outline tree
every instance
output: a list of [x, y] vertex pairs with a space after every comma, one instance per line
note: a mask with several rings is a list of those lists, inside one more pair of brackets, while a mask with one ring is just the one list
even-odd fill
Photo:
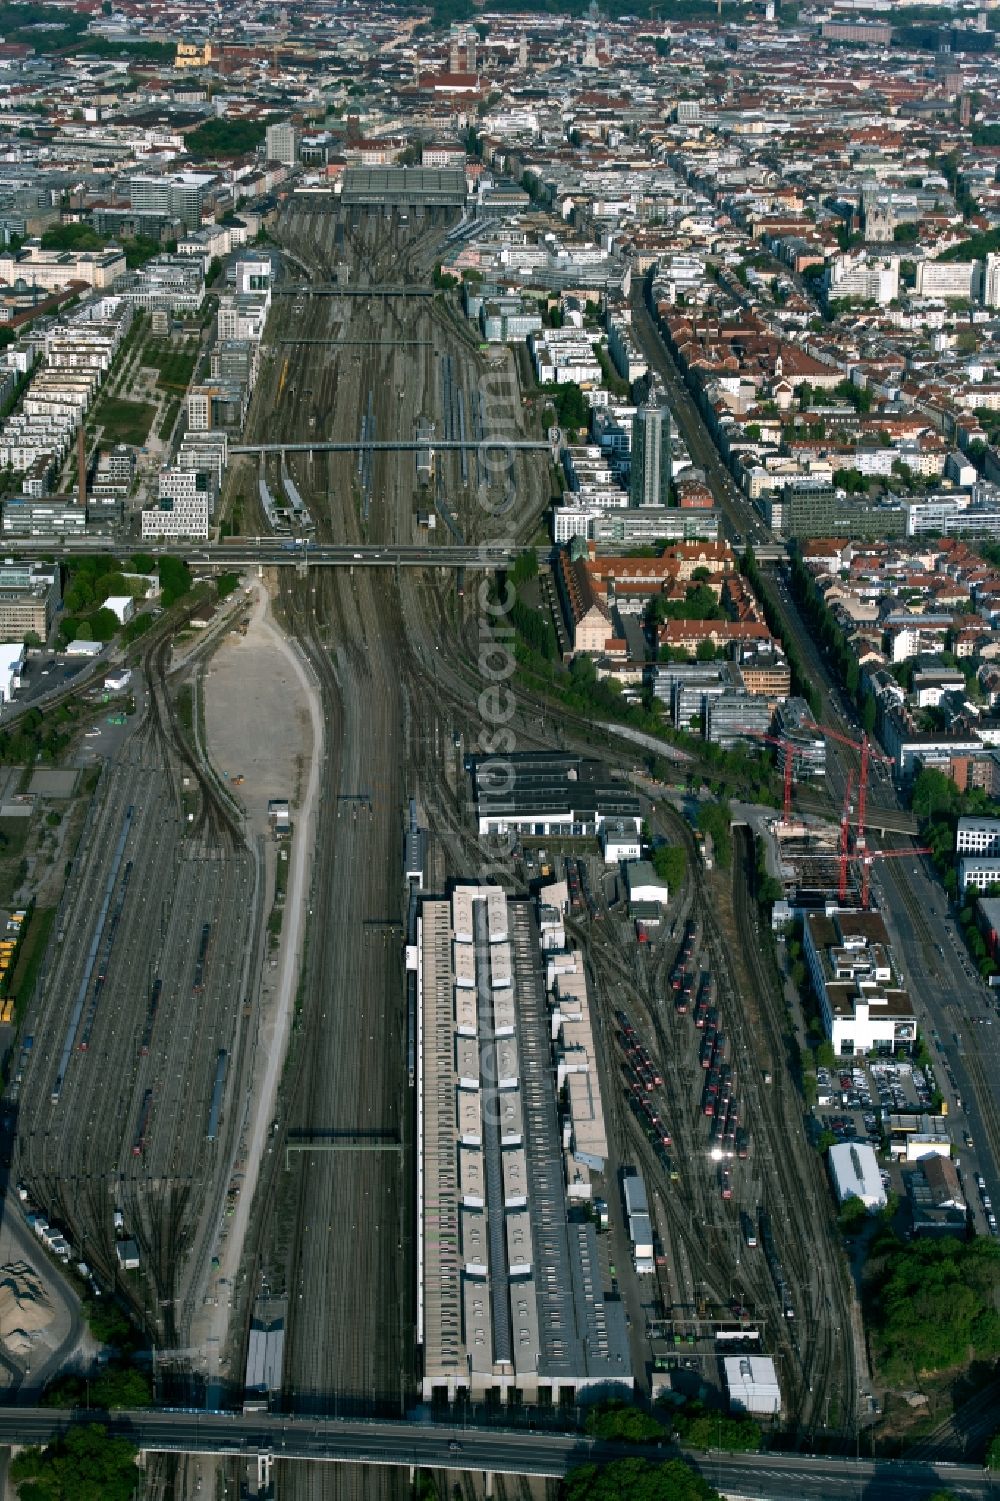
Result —
[[99, 1301], [88, 1297], [83, 1304], [83, 1312], [91, 1333], [98, 1342], [123, 1349], [133, 1347], [135, 1343], [134, 1331], [128, 1319], [117, 1303], [108, 1298], [103, 1298]]
[[930, 820], [943, 813], [951, 813], [956, 807], [960, 799], [957, 787], [948, 776], [934, 768], [923, 768], [914, 779], [911, 803], [913, 812], [920, 818]]
[[839, 1214], [838, 1221], [841, 1230], [845, 1235], [852, 1236], [858, 1233], [868, 1218], [868, 1211], [863, 1201], [853, 1194], [844, 1201]]
[[82, 1376], [70, 1375], [54, 1383], [45, 1394], [44, 1405], [63, 1408], [90, 1407], [109, 1411], [137, 1409], [151, 1405], [152, 1393], [149, 1378], [133, 1368], [114, 1366], [102, 1370], [88, 1382]]
[[925, 1375], [965, 1368], [971, 1359], [992, 1363], [1000, 1353], [1000, 1316], [997, 1312], [997, 1300], [1000, 1295], [1000, 1244], [979, 1239], [967, 1244], [954, 1241], [912, 1241], [888, 1258], [871, 1300], [872, 1342], [882, 1377], [891, 1384], [908, 1383]]
[[710, 1411], [699, 1401], [692, 1401], [682, 1411], [674, 1415], [674, 1427], [683, 1443], [693, 1448], [705, 1450], [716, 1447], [733, 1452], [756, 1452], [760, 1448], [762, 1436], [760, 1426], [750, 1417], [733, 1418]]
[[91, 615], [80, 621], [78, 627], [81, 638], [104, 643], [112, 640], [118, 629], [120, 622], [113, 611], [105, 608], [100, 608]]
[[699, 807], [697, 819], [698, 829], [712, 838], [716, 859], [720, 867], [728, 867], [731, 857], [730, 819], [728, 809], [720, 802], [703, 802]]
[[158, 572], [161, 588], [162, 605], [167, 609], [190, 590], [192, 581], [190, 571], [185, 563], [179, 559], [168, 556], [164, 556], [159, 559]]
[[581, 428], [587, 425], [589, 418], [589, 406], [580, 386], [574, 382], [567, 382], [556, 385], [548, 385], [543, 388], [554, 406], [559, 425], [566, 428]]
[[718, 1492], [682, 1460], [672, 1459], [659, 1464], [637, 1459], [623, 1459], [597, 1465], [584, 1465], [570, 1471], [562, 1483], [560, 1491], [561, 1501], [721, 1501]]
[[666, 882], [669, 890], [673, 891], [683, 883], [686, 869], [686, 852], [683, 846], [660, 845], [652, 852], [652, 863], [658, 877]]
[[715, 659], [716, 653], [716, 648], [712, 641], [706, 638], [699, 643], [696, 649], [696, 660], [703, 662], [711, 661]]
[[836, 1055], [832, 1043], [828, 1039], [824, 1039], [817, 1047], [815, 1053], [817, 1065], [827, 1069], [832, 1069], [836, 1064]]
[[100, 1424], [72, 1428], [61, 1438], [43, 1450], [35, 1448], [25, 1450], [11, 1461], [10, 1475], [18, 1485], [22, 1501], [131, 1501], [139, 1480], [135, 1462], [138, 1451], [124, 1438], [114, 1437]]
[[1000, 1431], [992, 1437], [987, 1450], [985, 1463], [987, 1468], [991, 1470], [1000, 1470]]
[[652, 1442], [664, 1436], [664, 1429], [660, 1422], [637, 1406], [620, 1402], [607, 1402], [592, 1409], [587, 1415], [585, 1422], [585, 1430], [593, 1436], [605, 1440], [622, 1440], [639, 1443]]
[[537, 576], [538, 572], [537, 553], [532, 549], [526, 549], [517, 556], [510, 573], [511, 581], [517, 589], [529, 580]]

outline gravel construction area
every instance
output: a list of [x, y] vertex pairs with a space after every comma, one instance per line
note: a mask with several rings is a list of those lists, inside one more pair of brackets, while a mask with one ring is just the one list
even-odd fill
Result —
[[[240, 763], [245, 781], [233, 790], [245, 800], [253, 833], [267, 834], [267, 799], [287, 795], [294, 828], [280, 942], [262, 983], [260, 1025], [254, 1048], [239, 1147], [246, 1174], [235, 1210], [217, 1245], [218, 1264], [213, 1284], [192, 1332], [192, 1341], [205, 1349], [210, 1402], [220, 1376], [238, 1379], [239, 1372], [227, 1369], [225, 1356], [233, 1289], [238, 1279], [244, 1243], [289, 1038], [300, 969], [314, 849], [324, 735], [322, 707], [314, 679], [292, 643], [273, 622], [266, 588], [255, 584], [253, 609], [246, 635], [229, 634], [215, 654], [210, 668], [211, 690], [204, 695], [209, 756], [218, 771]], [[267, 888], [273, 891], [275, 842], [264, 837]]]
[[205, 675], [204, 709], [208, 754], [217, 772], [232, 782], [241, 775], [244, 780], [232, 790], [247, 809], [251, 834], [268, 834], [267, 805], [272, 798], [288, 798], [292, 815], [301, 799], [313, 747], [313, 734], [305, 691], [291, 656], [292, 648], [273, 621], [266, 589], [256, 584], [254, 610], [245, 636], [230, 631], [215, 652]]

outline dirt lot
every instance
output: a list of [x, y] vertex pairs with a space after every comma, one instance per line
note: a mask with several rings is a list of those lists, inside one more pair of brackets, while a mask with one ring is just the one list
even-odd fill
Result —
[[233, 789], [248, 810], [252, 832], [267, 832], [267, 802], [273, 798], [288, 798], [293, 811], [302, 798], [304, 772], [312, 753], [312, 733], [303, 689], [288, 655], [292, 649], [273, 622], [267, 592], [255, 584], [255, 604], [246, 636], [230, 633], [215, 652], [206, 674], [204, 705], [209, 754], [216, 769], [232, 780], [241, 775], [245, 780]]

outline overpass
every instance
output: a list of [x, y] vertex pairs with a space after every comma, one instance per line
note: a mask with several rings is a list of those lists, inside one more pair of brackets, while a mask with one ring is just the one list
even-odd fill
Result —
[[[318, 1416], [160, 1409], [114, 1413], [21, 1407], [0, 1407], [0, 1445], [44, 1445], [78, 1423], [101, 1422], [143, 1451], [200, 1454], [256, 1461], [287, 1460], [446, 1469], [556, 1478], [578, 1464], [628, 1457], [663, 1459], [679, 1452], [672, 1448], [600, 1443], [586, 1436], [554, 1432], [456, 1426], [408, 1420], [389, 1421]], [[993, 1491], [990, 1474], [975, 1466], [771, 1453], [739, 1455], [686, 1453], [686, 1457], [705, 1479], [728, 1495], [767, 1501], [850, 1501], [856, 1494], [868, 1501], [923, 1501], [942, 1486], [971, 1501], [987, 1501]]]
[[361, 452], [411, 452], [430, 449], [434, 451], [463, 450], [486, 452], [494, 451], [545, 452], [554, 457], [558, 456], [558, 444], [545, 440], [516, 440], [499, 437], [461, 440], [439, 440], [432, 437], [421, 439], [380, 441], [376, 440], [288, 442], [253, 444], [235, 444], [230, 446], [230, 454], [257, 455], [276, 453]]
[[[328, 544], [308, 539], [257, 538], [246, 542], [180, 542], [148, 543], [105, 538], [25, 539], [4, 538], [2, 550], [5, 555], [69, 559], [86, 553], [127, 559], [137, 554], [178, 557], [197, 567], [217, 567], [231, 571], [249, 567], [337, 567], [364, 568], [435, 567], [456, 570], [496, 570], [523, 550], [507, 544], [421, 546], [411, 545]], [[549, 548], [538, 549], [540, 559], [548, 556]]]
[[277, 285], [272, 290], [272, 296], [296, 297], [317, 296], [363, 298], [412, 297], [433, 298], [436, 289], [425, 284], [383, 284], [367, 286], [356, 284], [352, 285], [335, 282], [329, 283], [316, 282], [303, 284]]

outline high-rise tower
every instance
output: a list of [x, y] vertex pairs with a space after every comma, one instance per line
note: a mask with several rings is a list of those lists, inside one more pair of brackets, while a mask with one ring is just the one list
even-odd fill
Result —
[[651, 391], [645, 403], [638, 407], [633, 422], [631, 449], [630, 506], [666, 506], [669, 502], [672, 468], [671, 445], [671, 422], [669, 409], [661, 403], [655, 391]]

